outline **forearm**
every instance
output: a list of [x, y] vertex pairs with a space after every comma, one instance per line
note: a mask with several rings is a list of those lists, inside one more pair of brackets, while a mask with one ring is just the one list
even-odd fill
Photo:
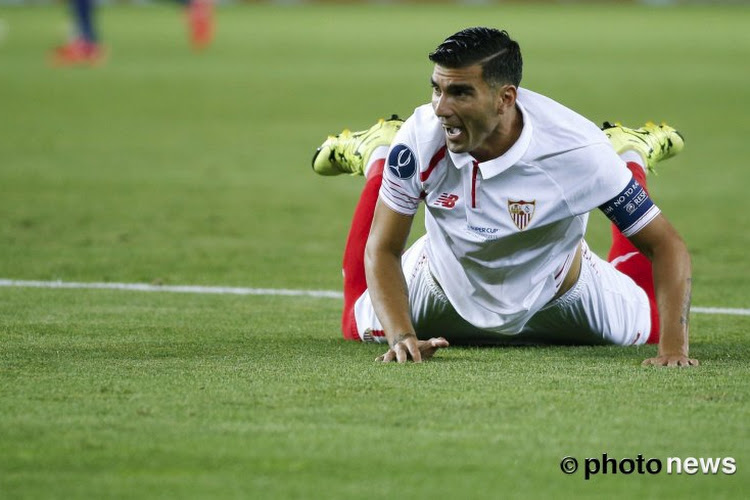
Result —
[[688, 356], [689, 344], [688, 338], [689, 330], [689, 317], [691, 298], [691, 264], [689, 254], [681, 242], [676, 247], [664, 252], [656, 253], [652, 259], [655, 293], [658, 306], [660, 321], [660, 329], [659, 356], [677, 355]]
[[688, 351], [689, 316], [691, 297], [691, 266], [690, 257], [686, 246], [676, 231], [662, 215], [658, 215], [653, 221], [640, 231], [630, 237], [631, 242], [652, 261], [654, 289], [660, 320], [660, 339], [657, 357], [646, 359], [643, 365], [672, 366], [693, 366], [699, 364], [698, 360], [689, 358]]
[[400, 257], [390, 252], [367, 249], [365, 261], [365, 267], [369, 293], [377, 316], [383, 327], [387, 340], [391, 346], [405, 337], [415, 334], [411, 320], [408, 299], [408, 291], [401, 266]]

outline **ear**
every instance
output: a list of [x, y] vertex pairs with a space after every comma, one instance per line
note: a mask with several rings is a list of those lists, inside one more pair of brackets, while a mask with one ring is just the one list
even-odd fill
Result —
[[508, 84], [500, 87], [497, 92], [497, 109], [499, 114], [505, 114], [510, 108], [514, 110], [517, 96], [517, 88], [513, 85]]

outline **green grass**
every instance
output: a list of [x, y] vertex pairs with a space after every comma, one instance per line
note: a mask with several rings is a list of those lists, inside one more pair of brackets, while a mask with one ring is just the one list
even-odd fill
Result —
[[[597, 121], [616, 118], [628, 123], [667, 119], [687, 135], [687, 149], [650, 181], [653, 196], [687, 241], [694, 259], [694, 305], [747, 308], [750, 290], [746, 253], [750, 240], [747, 159], [750, 40], [747, 8], [640, 8], [613, 6], [461, 6], [297, 7], [239, 6], [220, 9], [217, 43], [202, 55], [189, 52], [178, 9], [166, 5], [150, 7], [111, 6], [100, 11], [104, 37], [112, 52], [108, 65], [94, 70], [50, 69], [43, 54], [64, 36], [63, 7], [1, 8], [7, 31], [0, 43], [0, 279], [136, 282], [339, 290], [340, 255], [361, 181], [349, 178], [322, 179], [307, 170], [313, 148], [329, 133], [345, 127], [361, 128], [392, 111], [405, 115], [428, 98], [430, 66], [425, 56], [444, 36], [466, 25], [489, 24], [505, 27], [520, 41], [525, 55], [525, 85], [561, 101]], [[693, 315], [691, 352], [703, 365], [689, 370], [644, 369], [638, 365], [655, 347], [450, 348], [419, 367], [374, 364], [381, 347], [343, 342], [338, 331], [340, 303], [332, 299], [0, 288], [0, 498], [636, 498], [744, 498], [750, 484], [748, 359], [750, 319], [737, 316]], [[604, 452], [615, 458], [735, 457], [736, 475], [599, 475], [586, 482], [581, 472], [567, 477], [558, 468], [563, 456], [600, 457]], [[609, 233], [602, 217], [594, 215], [588, 240], [600, 254], [606, 251]]]

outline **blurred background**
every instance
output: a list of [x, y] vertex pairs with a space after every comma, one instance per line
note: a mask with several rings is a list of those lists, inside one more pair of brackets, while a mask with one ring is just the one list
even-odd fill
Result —
[[[639, 364], [654, 348], [451, 349], [419, 368], [373, 364], [381, 348], [340, 339], [340, 300], [273, 295], [265, 289], [341, 290], [341, 257], [351, 214], [363, 184], [361, 177], [317, 177], [309, 167], [313, 153], [328, 134], [365, 128], [395, 112], [404, 117], [431, 98], [429, 52], [447, 36], [467, 26], [484, 25], [507, 29], [524, 52], [524, 86], [549, 96], [597, 122], [618, 120], [630, 126], [664, 119], [684, 133], [686, 149], [649, 178], [650, 194], [685, 238], [693, 258], [693, 306], [748, 309], [750, 293], [750, 201], [746, 191], [750, 181], [750, 9], [745, 2], [646, 1], [406, 2], [110, 2], [88, 14], [95, 41], [85, 41], [74, 19], [93, 5], [0, 0], [0, 450], [0, 498], [498, 498], [592, 498], [745, 498], [748, 489], [747, 372], [749, 351], [747, 316], [694, 314], [691, 325], [691, 353], [701, 360], [701, 368], [677, 371], [640, 369]], [[618, 457], [735, 457], [737, 475], [634, 477], [619, 473], [587, 481], [561, 473], [560, 458], [599, 456], [603, 451]], [[7, 280], [260, 287], [263, 297], [6, 287]], [[601, 256], [609, 249], [609, 225], [598, 212], [590, 218], [588, 242]]]
[[[684, 1], [366, 2], [325, 1], [223, 2], [211, 6], [210, 37], [196, 46], [188, 2], [105, 2], [96, 10], [94, 20], [103, 57], [92, 61], [59, 61], [59, 50], [77, 39], [72, 3], [0, 0], [0, 277], [22, 279], [131, 282], [340, 289], [340, 258], [352, 208], [362, 184], [358, 178], [317, 178], [308, 166], [314, 150], [329, 133], [369, 127], [376, 119], [396, 112], [406, 118], [415, 107], [430, 100], [428, 53], [449, 34], [472, 24], [505, 28], [520, 42], [526, 63], [523, 85], [560, 101], [594, 121], [619, 120], [634, 127], [648, 120], [668, 120], [687, 135], [686, 153], [665, 165], [662, 174], [652, 179], [653, 196], [686, 237], [698, 268], [695, 303], [743, 307], [749, 290], [744, 254], [750, 242], [745, 196], [750, 68], [750, 12], [745, 1]], [[600, 254], [607, 252], [608, 226], [594, 214], [588, 240]]]

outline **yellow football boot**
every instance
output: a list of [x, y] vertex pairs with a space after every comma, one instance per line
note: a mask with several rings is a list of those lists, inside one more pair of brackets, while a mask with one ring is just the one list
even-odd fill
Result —
[[643, 127], [636, 129], [627, 128], [618, 123], [604, 122], [602, 129], [609, 139], [616, 152], [620, 154], [628, 150], [634, 150], [643, 158], [649, 171], [655, 173], [655, 166], [659, 162], [675, 156], [684, 149], [684, 138], [677, 130], [664, 123], [657, 125], [652, 122], [646, 123]]
[[362, 131], [352, 132], [346, 129], [336, 136], [330, 136], [317, 150], [312, 160], [312, 167], [315, 172], [321, 175], [328, 176], [343, 174], [362, 175], [371, 155], [376, 148], [382, 146], [389, 146], [403, 122], [398, 116], [394, 115], [387, 120], [381, 119], [369, 129]]

